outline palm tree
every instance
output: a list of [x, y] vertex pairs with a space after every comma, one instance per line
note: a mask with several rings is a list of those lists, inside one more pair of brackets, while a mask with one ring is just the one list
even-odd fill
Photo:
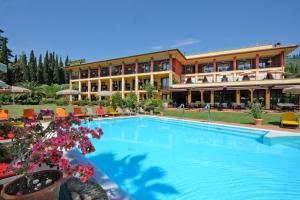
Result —
[[44, 94], [46, 98], [55, 98], [56, 96], [56, 92], [57, 92], [63, 89], [62, 86], [61, 86], [57, 84], [53, 84], [49, 85], [43, 85], [41, 86], [43, 94]]

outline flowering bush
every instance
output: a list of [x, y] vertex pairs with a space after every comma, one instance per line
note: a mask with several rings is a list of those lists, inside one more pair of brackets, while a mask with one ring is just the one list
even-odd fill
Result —
[[[42, 164], [46, 164], [51, 167], [56, 166], [67, 176], [74, 175], [80, 178], [82, 182], [87, 181], [89, 177], [93, 176], [94, 172], [93, 168], [89, 163], [85, 166], [80, 165], [72, 166], [69, 161], [63, 157], [63, 152], [77, 147], [83, 155], [93, 152], [95, 149], [88, 136], [99, 139], [103, 133], [100, 128], [93, 130], [85, 127], [81, 127], [79, 118], [76, 117], [70, 113], [66, 118], [56, 118], [52, 121], [51, 121], [47, 127], [43, 127], [40, 121], [35, 119], [31, 120], [24, 120], [24, 128], [14, 128], [13, 131], [15, 135], [15, 139], [13, 143], [13, 152], [14, 160], [11, 165], [12, 170], [19, 174], [25, 173], [25, 177], [30, 172], [32, 172], [36, 167]], [[43, 111], [38, 115], [52, 115], [47, 111]]]

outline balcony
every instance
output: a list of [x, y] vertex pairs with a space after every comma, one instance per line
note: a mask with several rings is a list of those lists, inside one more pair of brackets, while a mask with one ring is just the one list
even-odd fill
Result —
[[135, 70], [135, 64], [130, 64], [132, 65], [126, 65], [124, 70], [124, 74], [128, 75], [129, 74], [135, 74], [136, 73]]
[[106, 77], [110, 75], [109, 68], [110, 67], [105, 67], [101, 68], [100, 74], [101, 72], [100, 76], [102, 77]]
[[187, 74], [181, 76], [180, 80], [180, 84], [184, 84], [205, 83], [214, 83], [235, 82], [251, 81], [270, 80], [278, 80], [283, 79], [283, 68], [281, 67], [276, 67], [272, 68], [258, 69], [253, 69], [234, 71], [211, 72], [209, 73]]
[[150, 72], [150, 64], [148, 63], [139, 63], [138, 73], [146, 73]]
[[113, 66], [112, 69], [112, 76], [115, 76], [122, 75], [122, 66]]
[[154, 69], [152, 69], [156, 72], [162, 71], [166, 71], [170, 70], [170, 65], [169, 60], [163, 60], [161, 61], [155, 61], [154, 64]]

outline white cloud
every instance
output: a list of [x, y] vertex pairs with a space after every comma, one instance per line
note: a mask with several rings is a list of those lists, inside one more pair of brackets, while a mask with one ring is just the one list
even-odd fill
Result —
[[159, 50], [163, 48], [163, 46], [162, 45], [159, 45], [151, 47], [151, 49], [155, 50]]
[[197, 44], [201, 42], [201, 40], [192, 38], [188, 38], [190, 39], [185, 39], [176, 41], [175, 44], [171, 45], [172, 48], [174, 48], [190, 45]]

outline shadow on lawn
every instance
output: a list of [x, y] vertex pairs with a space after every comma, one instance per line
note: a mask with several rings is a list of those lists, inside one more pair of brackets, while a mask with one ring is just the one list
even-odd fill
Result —
[[[125, 190], [127, 188], [131, 188], [129, 195], [134, 199], [141, 199], [154, 200], [158, 199], [157, 195], [161, 194], [166, 197], [170, 195], [178, 194], [179, 193], [173, 186], [166, 184], [162, 183], [161, 178], [166, 177], [166, 172], [162, 168], [154, 166], [143, 170], [141, 166], [143, 161], [147, 158], [146, 154], [137, 155], [133, 156], [129, 155], [117, 160], [115, 154], [109, 152], [96, 155], [88, 159], [93, 166], [98, 166], [100, 170], [104, 172], [110, 179], [116, 183]], [[129, 185], [131, 187], [126, 187]]]

